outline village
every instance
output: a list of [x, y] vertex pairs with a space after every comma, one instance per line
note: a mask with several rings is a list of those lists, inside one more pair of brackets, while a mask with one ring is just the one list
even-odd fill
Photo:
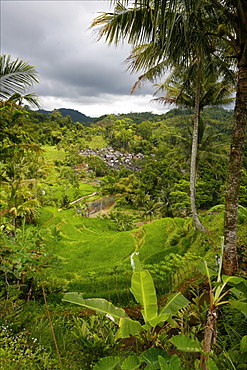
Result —
[[124, 165], [127, 168], [133, 171], [139, 171], [140, 169], [140, 161], [144, 159], [144, 155], [141, 153], [136, 154], [115, 150], [111, 147], [104, 147], [100, 149], [91, 149], [89, 148], [82, 150], [79, 151], [79, 154], [85, 156], [97, 156], [101, 158], [108, 166], [114, 169], [119, 169], [120, 165]]

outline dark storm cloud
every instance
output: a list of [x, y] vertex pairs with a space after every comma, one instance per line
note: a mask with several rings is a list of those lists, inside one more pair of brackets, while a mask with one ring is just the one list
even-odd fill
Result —
[[[114, 98], [119, 99], [128, 95], [137, 77], [126, 72], [127, 66], [123, 63], [129, 54], [131, 48], [127, 45], [122, 47], [107, 46], [103, 40], [97, 42], [90, 25], [94, 17], [98, 15], [100, 11], [110, 11], [110, 2], [105, 0], [98, 1], [14, 1], [2, 0], [1, 5], [1, 53], [10, 54], [13, 58], [17, 57], [35, 66], [40, 76], [40, 83], [34, 90], [41, 95], [45, 101], [46, 97], [74, 102], [95, 102], [102, 104]], [[131, 101], [137, 100], [138, 95], [144, 99], [154, 91], [150, 84], [135, 92], [137, 96]], [[137, 104], [141, 104], [140, 98]]]

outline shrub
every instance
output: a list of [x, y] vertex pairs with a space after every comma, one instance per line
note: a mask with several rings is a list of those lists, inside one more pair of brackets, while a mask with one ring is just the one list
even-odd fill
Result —
[[16, 334], [12, 331], [11, 325], [0, 325], [0, 369], [9, 370], [17, 370], [22, 369], [22, 370], [49, 369], [60, 369], [56, 360], [51, 358], [50, 355], [44, 347], [39, 344], [37, 338], [31, 338], [28, 341], [28, 334], [25, 330]]

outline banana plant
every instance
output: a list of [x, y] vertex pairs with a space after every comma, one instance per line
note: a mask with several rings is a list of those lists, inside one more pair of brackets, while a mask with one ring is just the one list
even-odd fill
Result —
[[[212, 269], [209, 268], [207, 262], [204, 261], [197, 267], [202, 274], [207, 276], [209, 288], [209, 307], [207, 313], [207, 321], [205, 325], [204, 338], [202, 345], [196, 338], [190, 338], [184, 335], [173, 336], [169, 341], [177, 347], [178, 350], [185, 352], [196, 352], [201, 353], [199, 369], [206, 370], [216, 370], [217, 368], [214, 362], [210, 357], [212, 353], [212, 347], [216, 340], [218, 307], [221, 305], [230, 303], [235, 308], [239, 309], [242, 313], [246, 315], [247, 303], [247, 282], [242, 278], [234, 276], [221, 275], [222, 269], [222, 258], [220, 258], [220, 262], [218, 270], [218, 273]], [[226, 297], [230, 291], [239, 297], [237, 300], [228, 300]], [[213, 286], [212, 277], [217, 275], [215, 286]], [[223, 247], [224, 243], [222, 237], [221, 252], [221, 257], [223, 254]], [[230, 289], [229, 284], [235, 286]]]
[[117, 338], [125, 338], [141, 334], [142, 338], [151, 346], [157, 336], [155, 329], [157, 325], [162, 326], [171, 316], [176, 314], [178, 310], [189, 304], [189, 301], [179, 292], [170, 296], [165, 306], [159, 308], [158, 306], [156, 293], [152, 277], [148, 270], [142, 269], [138, 253], [133, 253], [131, 257], [131, 263], [134, 270], [131, 281], [131, 291], [135, 298], [135, 299], [142, 307], [141, 311], [144, 321], [143, 325], [138, 321], [131, 319], [127, 314], [123, 308], [116, 307], [110, 302], [104, 299], [98, 298], [84, 299], [82, 294], [70, 292], [64, 294], [63, 301], [83, 306], [105, 315], [106, 316], [118, 325], [119, 329], [117, 333]]

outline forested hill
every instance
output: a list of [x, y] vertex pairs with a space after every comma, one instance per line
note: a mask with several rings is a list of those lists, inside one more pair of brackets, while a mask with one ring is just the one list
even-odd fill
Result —
[[[164, 114], [154, 114], [151, 112], [132, 113], [124, 114], [120, 114], [117, 116], [121, 119], [126, 118], [132, 119], [135, 124], [139, 124], [144, 121], [150, 120], [151, 121], [158, 121], [181, 116], [193, 116], [193, 109], [175, 109], [177, 108], [171, 110]], [[201, 118], [208, 120], [215, 120], [223, 122], [224, 121], [231, 121], [233, 117], [233, 111], [225, 109], [221, 107], [212, 107], [210, 108], [205, 108], [201, 114]], [[103, 118], [101, 117], [93, 121], [95, 122]]]
[[[87, 116], [84, 114], [76, 110], [72, 109], [62, 108], [58, 108], [60, 109], [55, 109], [60, 112], [63, 117], [70, 116], [73, 122], [82, 122], [86, 124], [90, 124], [93, 120], [94, 122], [94, 118]], [[49, 111], [41, 109], [36, 111], [39, 113], [44, 114], [46, 114], [48, 117], [52, 112], [53, 111]]]
[[[111, 115], [104, 115], [98, 118], [94, 119], [90, 126], [101, 126], [103, 127], [108, 125], [116, 120], [124, 120], [130, 124], [134, 124], [139, 125], [142, 123], [157, 123], [162, 122], [168, 127], [172, 127], [178, 131], [178, 132], [183, 133], [191, 130], [193, 126], [193, 110], [189, 109], [172, 109], [164, 114], [155, 114], [151, 112], [146, 112], [122, 114], [118, 114], [117, 116]], [[213, 107], [209, 108], [204, 108], [203, 112], [201, 113], [201, 117], [205, 125], [212, 128], [215, 135], [220, 133], [226, 135], [226, 137], [230, 137], [232, 126], [233, 115], [233, 111], [225, 109], [221, 107]]]
[[[166, 120], [169, 126], [169, 120], [171, 120], [170, 125], [179, 126], [183, 120], [183, 117], [193, 117], [193, 111], [188, 109], [172, 109], [164, 114], [155, 114], [151, 112], [134, 112], [119, 114], [117, 116], [118, 119], [130, 119], [134, 123], [138, 125], [144, 121], [156, 122]], [[217, 121], [218, 129], [217, 131], [230, 131], [233, 114], [233, 110], [227, 110], [221, 107], [215, 107], [211, 108], [205, 108], [201, 115], [203, 119], [208, 121], [209, 125], [213, 125], [213, 121]], [[109, 115], [103, 115], [97, 118], [88, 116], [76, 110], [64, 108], [60, 108], [55, 111], [59, 111], [63, 117], [70, 116], [73, 123], [74, 122], [78, 122], [86, 124], [87, 126], [92, 124], [96, 125], [100, 125], [108, 120]], [[44, 114], [48, 117], [53, 112], [41, 109], [36, 111], [37, 113]]]

